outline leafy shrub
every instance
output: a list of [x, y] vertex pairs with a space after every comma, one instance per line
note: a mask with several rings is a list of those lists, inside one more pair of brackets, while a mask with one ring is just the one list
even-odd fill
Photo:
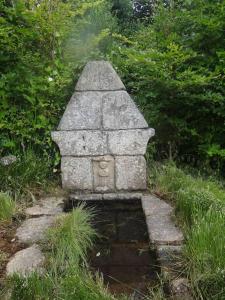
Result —
[[109, 56], [122, 76], [130, 92], [135, 98], [137, 103], [142, 109], [149, 124], [156, 129], [157, 158], [176, 158], [196, 166], [203, 162], [214, 168], [222, 168], [224, 163], [225, 146], [224, 139], [224, 123], [225, 115], [224, 111], [225, 103], [224, 50], [225, 46], [224, 31], [225, 18], [224, 1], [198, 1], [188, 1], [176, 2], [168, 8], [162, 7], [157, 10], [152, 24], [148, 26], [141, 26], [138, 31], [130, 35], [130, 43], [115, 43], [114, 48]]
[[0, 0], [0, 24], [1, 28], [0, 33], [0, 98], [0, 155], [11, 153], [17, 154], [31, 147], [42, 153], [54, 154], [55, 149], [50, 136], [50, 132], [57, 124], [74, 89], [74, 82], [77, 78], [84, 63], [91, 58], [102, 56], [110, 44], [110, 32], [116, 25], [110, 13], [110, 8], [105, 0], [94, 1], [83, 1], [44, 0], [40, 1], [28, 0], [8, 1]]

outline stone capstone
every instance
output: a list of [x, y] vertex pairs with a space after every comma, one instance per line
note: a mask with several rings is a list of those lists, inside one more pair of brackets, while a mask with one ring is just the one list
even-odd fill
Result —
[[26, 244], [30, 244], [45, 240], [46, 236], [46, 232], [54, 223], [56, 219], [56, 216], [40, 216], [42, 217], [28, 219], [23, 222], [21, 226], [17, 229], [16, 234], [16, 236], [19, 242]]
[[39, 246], [35, 244], [30, 247], [20, 251], [15, 254], [12, 258], [7, 265], [6, 270], [6, 272], [7, 276], [11, 276], [15, 274], [17, 274], [21, 276], [28, 276], [34, 272], [41, 273], [43, 273], [44, 269], [43, 267], [45, 259], [45, 258], [41, 251]]
[[106, 61], [93, 61], [88, 63], [87, 63], [77, 83], [75, 90], [78, 91], [85, 91], [89, 90], [94, 91], [104, 91], [125, 90], [125, 87], [115, 71], [112, 67], [110, 63]]
[[114, 193], [120, 191], [136, 191], [146, 189], [146, 164], [144, 156], [149, 139], [154, 135], [154, 129], [148, 128], [148, 124], [134, 102], [126, 91], [124, 86], [116, 72], [108, 62], [102, 61], [94, 61], [86, 65], [76, 86], [75, 92], [68, 104], [60, 122], [57, 131], [52, 132], [52, 139], [58, 144], [62, 158], [61, 160], [62, 182], [63, 188], [70, 190], [99, 193]]

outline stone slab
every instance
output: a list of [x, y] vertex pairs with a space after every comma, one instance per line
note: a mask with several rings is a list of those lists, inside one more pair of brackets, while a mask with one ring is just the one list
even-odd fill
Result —
[[140, 193], [106, 193], [108, 194], [103, 194], [103, 200], [140, 200], [142, 196], [142, 194]]
[[62, 182], [63, 188], [71, 190], [92, 190], [93, 188], [92, 162], [91, 158], [89, 157], [79, 157], [81, 158], [73, 157], [62, 157], [61, 162], [62, 178]]
[[94, 191], [97, 192], [103, 192], [112, 191], [115, 189], [114, 166], [114, 159], [113, 157], [108, 155], [109, 156], [94, 157], [92, 160], [93, 172], [93, 176], [94, 182], [93, 180], [94, 187]]
[[142, 156], [117, 156], [115, 159], [116, 184], [116, 188], [119, 190], [145, 190], [146, 188], [146, 162], [144, 157]]
[[163, 216], [161, 215], [157, 215], [157, 211], [155, 215], [150, 215], [146, 217], [146, 221], [150, 238], [150, 241], [155, 244], [172, 245], [178, 245], [183, 243], [184, 239], [183, 235], [179, 228], [175, 226], [175, 225], [172, 221], [170, 216], [168, 215]]
[[142, 207], [145, 214], [145, 216], [153, 215], [157, 215], [156, 214], [161, 217], [170, 215], [173, 211], [173, 210], [172, 206], [167, 203], [154, 195], [148, 195], [142, 197]]
[[17, 274], [21, 276], [28, 276], [32, 273], [34, 272], [43, 273], [44, 269], [43, 267], [45, 259], [45, 258], [38, 245], [32, 245], [31, 247], [27, 248], [16, 253], [12, 258], [7, 265], [6, 270], [6, 272], [7, 276], [11, 276], [16, 273]]
[[75, 89], [78, 91], [90, 91], [119, 90], [124, 90], [125, 88], [121, 80], [109, 62], [105, 61], [92, 61], [88, 63], [87, 63], [78, 81]]
[[103, 199], [103, 194], [96, 194], [92, 193], [94, 194], [72, 194], [69, 196], [69, 200], [76, 201], [99, 201]]
[[107, 135], [105, 132], [92, 130], [83, 130], [79, 131], [58, 131], [52, 132], [52, 138], [58, 145], [62, 156], [87, 156], [104, 155], [107, 151]]
[[143, 116], [138, 109], [134, 102], [126, 91], [117, 91], [113, 92], [104, 93], [102, 100], [103, 102], [103, 127], [105, 130], [109, 129], [133, 129], [148, 128], [148, 125]]
[[19, 242], [26, 244], [29, 244], [36, 243], [45, 239], [46, 237], [46, 231], [53, 225], [55, 220], [56, 220], [56, 216], [42, 216], [38, 218], [33, 218], [25, 220], [19, 228], [17, 229], [16, 233], [16, 237], [17, 237]]
[[76, 92], [72, 97], [67, 106], [59, 125], [57, 130], [65, 130], [63, 131], [72, 130], [89, 129], [91, 130], [96, 129], [100, 129], [102, 124], [102, 93], [98, 92], [86, 92], [80, 93]]
[[33, 217], [41, 216], [46, 215], [55, 215], [59, 214], [63, 212], [64, 202], [65, 198], [63, 197], [47, 197], [39, 200], [37, 205], [27, 208], [26, 211], [25, 211], [28, 216]]
[[109, 131], [108, 134], [108, 141], [109, 153], [116, 155], [144, 155], [146, 151], [147, 145], [150, 138], [150, 137], [154, 136], [154, 129], [148, 129], [125, 130]]

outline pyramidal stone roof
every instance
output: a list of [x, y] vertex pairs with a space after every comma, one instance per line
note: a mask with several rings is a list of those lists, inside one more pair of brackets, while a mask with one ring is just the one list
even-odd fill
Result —
[[75, 91], [67, 106], [59, 125], [58, 130], [62, 131], [87, 130], [105, 130], [140, 129], [148, 128], [148, 125], [144, 118], [127, 92], [121, 80], [115, 71], [109, 63], [105, 61], [92, 61], [86, 65], [80, 77], [76, 86]]

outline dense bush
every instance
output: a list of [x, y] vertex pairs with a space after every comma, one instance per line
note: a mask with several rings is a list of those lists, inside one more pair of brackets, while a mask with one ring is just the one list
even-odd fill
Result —
[[81, 66], [91, 57], [98, 57], [104, 52], [110, 42], [110, 32], [116, 25], [110, 13], [110, 8], [107, 1], [93, 1], [54, 0], [30, 1], [20, 0], [12, 1], [0, 0], [0, 99], [0, 155], [21, 152], [32, 146], [36, 151], [48, 153], [52, 151], [53, 147], [50, 135], [52, 128], [57, 124], [74, 87], [74, 82], [79, 74]]
[[225, 110], [225, 78], [224, 74], [225, 64], [225, 40], [224, 36], [225, 16], [225, 1], [206, 1], [198, 0], [192, 1], [173, 1], [169, 7], [161, 7], [155, 12], [153, 21], [151, 25], [141, 27], [138, 31], [131, 35], [129, 44], [117, 43], [109, 56], [118, 69], [130, 91], [135, 97], [137, 102], [141, 107], [150, 125], [156, 128], [157, 153], [160, 158], [169, 155], [197, 165], [202, 162], [209, 163], [213, 168], [224, 166], [225, 150], [224, 130]]

